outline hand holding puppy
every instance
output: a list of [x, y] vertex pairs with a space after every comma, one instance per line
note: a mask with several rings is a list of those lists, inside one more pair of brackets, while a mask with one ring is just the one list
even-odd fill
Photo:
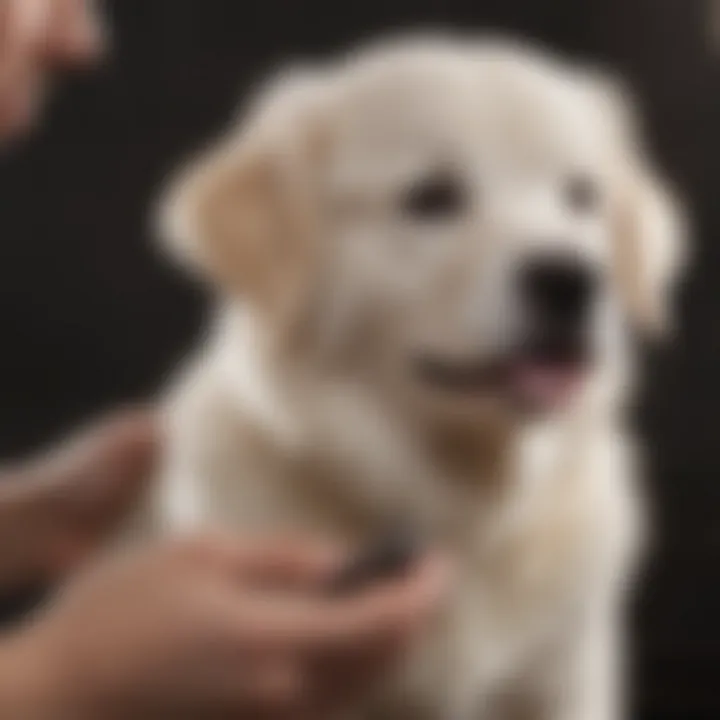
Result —
[[234, 538], [220, 535], [171, 542], [136, 557], [129, 556], [98, 565], [79, 578], [36, 623], [0, 648], [0, 715], [7, 717], [68, 719], [186, 717], [319, 718], [348, 705], [379, 678], [421, 627], [444, 594], [445, 576], [442, 561], [430, 558], [416, 564], [403, 577], [338, 598], [318, 591], [337, 565], [337, 553], [305, 541], [240, 542]]

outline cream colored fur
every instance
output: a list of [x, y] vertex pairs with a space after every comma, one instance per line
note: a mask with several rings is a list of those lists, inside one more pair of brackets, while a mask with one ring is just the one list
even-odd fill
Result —
[[[618, 418], [633, 374], [625, 320], [653, 329], [664, 320], [665, 289], [677, 265], [677, 216], [638, 145], [626, 104], [607, 80], [516, 44], [439, 38], [384, 43], [332, 64], [279, 77], [230, 133], [191, 164], [170, 190], [162, 215], [173, 250], [208, 279], [218, 295], [218, 310], [206, 344], [178, 379], [168, 404], [168, 446], [162, 484], [150, 510], [153, 525], [169, 531], [219, 523], [244, 531], [298, 528], [361, 540], [396, 517], [413, 520], [456, 558], [458, 585], [442, 619], [378, 705], [359, 713], [360, 717], [502, 720], [615, 720], [621, 716], [622, 606], [640, 537], [633, 450]], [[607, 278], [607, 289], [593, 329], [598, 360], [579, 395], [563, 411], [534, 419], [518, 417], [500, 400], [446, 398], [423, 387], [412, 376], [408, 355], [421, 344], [459, 356], [469, 352], [489, 356], [522, 327], [509, 272], [532, 248], [569, 247], [599, 264]], [[440, 163], [459, 168], [472, 191], [473, 205], [463, 222], [421, 228], [398, 217], [392, 203], [409, 179]], [[603, 188], [603, 205], [592, 218], [576, 219], [552, 199], [563, 172], [591, 171]]]

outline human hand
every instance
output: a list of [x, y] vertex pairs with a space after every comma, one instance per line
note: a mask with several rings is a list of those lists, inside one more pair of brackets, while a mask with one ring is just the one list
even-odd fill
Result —
[[0, 672], [0, 715], [4, 681], [15, 690], [15, 704], [2, 715], [33, 720], [94, 720], [158, 718], [306, 718], [317, 720], [341, 708], [347, 709], [384, 674], [438, 606], [446, 581], [443, 565], [436, 557], [420, 562], [407, 576], [349, 597], [328, 598], [317, 591], [337, 561], [336, 553], [302, 540], [243, 543], [224, 535], [172, 542], [139, 556], [130, 556], [98, 566], [68, 589], [34, 626], [20, 635], [4, 653], [13, 672]]
[[103, 35], [95, 2], [91, 0], [3, 0], [0, 4], [0, 137], [17, 132], [29, 125], [38, 110], [48, 76], [57, 69], [84, 64], [92, 60], [102, 51]]
[[0, 578], [0, 588], [14, 590], [29, 586], [53, 584], [94, 552], [129, 511], [150, 478], [159, 446], [159, 435], [154, 414], [149, 411], [120, 412], [95, 424], [74, 438], [66, 441], [57, 449], [31, 461], [0, 471]]

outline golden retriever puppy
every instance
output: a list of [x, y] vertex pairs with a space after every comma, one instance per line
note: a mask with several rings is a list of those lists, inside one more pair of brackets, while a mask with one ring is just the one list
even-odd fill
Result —
[[643, 150], [623, 95], [604, 77], [512, 42], [419, 37], [373, 46], [329, 65], [282, 75], [256, 100], [247, 116], [181, 174], [164, 202], [163, 218], [172, 249], [209, 281], [218, 298], [214, 324], [201, 351], [174, 387], [168, 410], [168, 447], [162, 483], [149, 511], [165, 529], [218, 523], [244, 530], [313, 529], [360, 541], [395, 521], [414, 524], [452, 554], [460, 572], [445, 613], [396, 679], [358, 717], [571, 720], [612, 720], [621, 716], [620, 610], [639, 535], [630, 444], [619, 418], [632, 373], [629, 326], [656, 331], [666, 323], [666, 289], [677, 268], [679, 225], [676, 211]]

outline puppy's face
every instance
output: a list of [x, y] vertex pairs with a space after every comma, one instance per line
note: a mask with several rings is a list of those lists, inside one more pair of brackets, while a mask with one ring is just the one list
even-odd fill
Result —
[[500, 408], [544, 414], [566, 408], [600, 381], [619, 380], [625, 357], [625, 324], [630, 320], [653, 326], [661, 320], [664, 286], [674, 265], [675, 226], [671, 209], [633, 143], [621, 105], [606, 86], [574, 70], [517, 49], [421, 46], [375, 52], [319, 76], [298, 80], [273, 92], [253, 123], [192, 172], [173, 202], [198, 259], [233, 293], [241, 293], [286, 334], [302, 330], [302, 359], [331, 372], [357, 376], [439, 412], [484, 412]]

